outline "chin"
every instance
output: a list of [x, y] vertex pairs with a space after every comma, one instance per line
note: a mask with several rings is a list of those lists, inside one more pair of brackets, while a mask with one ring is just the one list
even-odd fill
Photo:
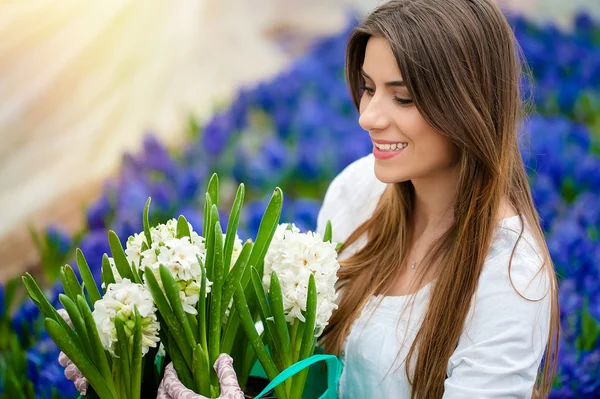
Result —
[[374, 170], [376, 178], [383, 183], [389, 184], [405, 182], [411, 179], [407, 175], [397, 173], [397, 171], [387, 170], [383, 168], [379, 168], [375, 164]]

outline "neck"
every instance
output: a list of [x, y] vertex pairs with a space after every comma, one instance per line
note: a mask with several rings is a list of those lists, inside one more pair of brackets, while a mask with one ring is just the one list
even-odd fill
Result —
[[454, 217], [454, 206], [458, 183], [458, 177], [457, 170], [453, 169], [449, 169], [434, 176], [429, 176], [411, 180], [415, 190], [415, 207], [414, 212], [415, 234], [419, 236], [426, 232], [431, 232], [434, 234], [438, 232], [445, 231], [452, 224]]

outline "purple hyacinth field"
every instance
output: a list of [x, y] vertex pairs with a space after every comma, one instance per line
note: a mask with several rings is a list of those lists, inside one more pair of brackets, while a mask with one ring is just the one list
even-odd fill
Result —
[[[102, 255], [109, 252], [107, 230], [114, 230], [122, 239], [142, 230], [142, 212], [147, 198], [152, 197], [150, 223], [164, 222], [181, 214], [198, 230], [202, 229], [203, 217], [201, 205], [208, 180], [214, 171], [221, 177], [222, 204], [231, 205], [238, 183], [246, 183], [246, 200], [239, 229], [240, 238], [244, 239], [255, 235], [273, 188], [279, 185], [285, 194], [282, 221], [293, 222], [302, 229], [315, 229], [317, 214], [329, 182], [348, 164], [371, 151], [372, 142], [357, 123], [358, 115], [350, 99], [344, 79], [343, 62], [349, 28], [342, 33], [316, 41], [309, 51], [274, 78], [240, 90], [232, 102], [216, 114], [202, 127], [190, 121], [189, 139], [183, 148], [171, 150], [149, 133], [139, 154], [124, 154], [118, 177], [105, 182], [103, 193], [85, 210], [87, 223], [77, 234], [69, 235], [59, 226], [53, 226], [38, 236], [45, 277], [56, 284], [46, 287], [52, 303], [59, 307], [57, 273], [65, 263], [74, 264], [75, 248], [81, 248], [99, 282]], [[529, 116], [520, 124], [521, 148], [536, 203], [559, 279], [562, 330], [557, 374], [551, 398], [600, 398], [600, 23], [585, 14], [578, 14], [572, 31], [566, 32], [551, 24], [539, 25], [514, 14], [509, 19], [532, 73], [533, 81], [523, 80], [524, 92], [530, 102]], [[57, 362], [58, 350], [43, 328], [39, 311], [31, 301], [16, 300], [14, 293], [20, 279], [0, 287], [0, 398], [59, 398], [76, 397], [77, 393]]]

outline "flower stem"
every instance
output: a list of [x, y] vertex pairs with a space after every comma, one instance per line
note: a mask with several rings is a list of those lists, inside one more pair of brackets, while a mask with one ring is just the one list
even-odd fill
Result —
[[[292, 364], [296, 363], [298, 360], [297, 356], [298, 354], [299, 346], [296, 341], [298, 330], [300, 323], [299, 319], [295, 319], [292, 325], [290, 333], [291, 338], [292, 360]], [[300, 336], [300, 341], [301, 343], [302, 336]]]

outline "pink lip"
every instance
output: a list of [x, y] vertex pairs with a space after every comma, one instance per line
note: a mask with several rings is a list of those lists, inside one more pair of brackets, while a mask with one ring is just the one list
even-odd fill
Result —
[[[373, 148], [373, 153], [375, 158], [382, 160], [386, 160], [397, 156], [401, 154], [407, 147], [403, 149], [394, 151], [383, 151], [378, 148], [374, 145]], [[387, 144], [392, 142], [385, 142], [387, 143], [382, 142], [381, 144]]]
[[401, 142], [403, 141], [396, 141], [382, 140], [378, 140], [372, 139], [373, 142], [379, 144], [392, 144]]

